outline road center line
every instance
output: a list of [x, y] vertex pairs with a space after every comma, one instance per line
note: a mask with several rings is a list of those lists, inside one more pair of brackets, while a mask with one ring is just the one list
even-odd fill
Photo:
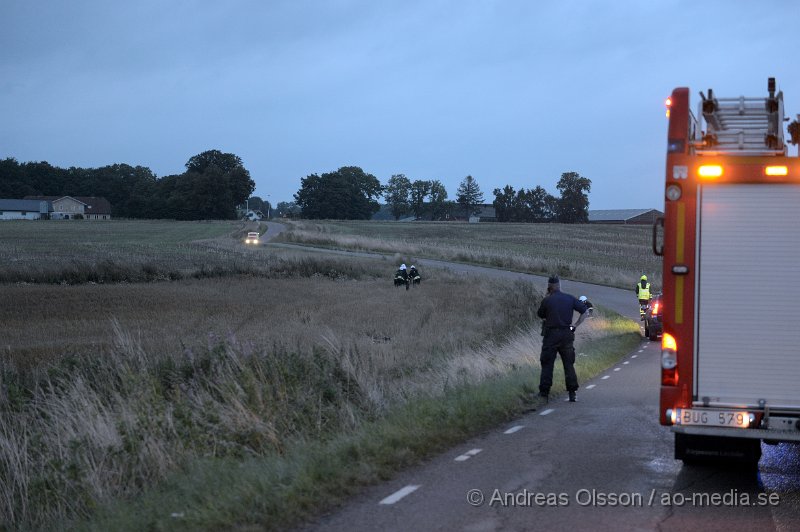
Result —
[[615, 367], [613, 371], [620, 371], [621, 368], [617, 367], [616, 369]]
[[610, 378], [610, 376], [608, 375], [604, 376], [600, 379], [605, 380]]
[[638, 353], [642, 353], [643, 351], [643, 349], [642, 349], [638, 351]]
[[550, 414], [555, 410], [553, 409], [547, 409], [545, 410], [538, 415], [543, 416]]
[[630, 363], [629, 361], [625, 361], [624, 363], [623, 361], [623, 365], [626, 365]]
[[512, 434], [524, 428], [524, 425], [518, 425], [513, 427], [512, 427], [505, 431], [504, 434]]
[[595, 387], [596, 386], [595, 384], [591, 384], [591, 385], [586, 386], [586, 389], [591, 389]]
[[478, 454], [483, 450], [481, 449], [472, 449], [464, 454], [459, 456], [455, 458], [455, 461], [459, 461], [459, 462], [468, 460], [470, 458]]
[[636, 358], [639, 356], [637, 355], [632, 355], [631, 358]]
[[384, 505], [390, 505], [394, 504], [406, 496], [415, 491], [421, 486], [418, 485], [408, 485], [389, 496], [381, 500], [379, 504]]

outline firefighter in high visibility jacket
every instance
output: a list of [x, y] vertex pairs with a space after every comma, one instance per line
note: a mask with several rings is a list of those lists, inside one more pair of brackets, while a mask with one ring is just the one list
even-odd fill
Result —
[[636, 285], [635, 289], [640, 306], [640, 317], [643, 321], [647, 307], [651, 298], [650, 289], [650, 284], [647, 279], [646, 275], [642, 275], [639, 282]]

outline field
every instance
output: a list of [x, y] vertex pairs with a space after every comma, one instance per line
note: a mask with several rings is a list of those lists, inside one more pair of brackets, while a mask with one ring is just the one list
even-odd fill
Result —
[[[0, 273], [0, 400], [0, 512], [4, 528], [46, 528], [65, 523], [100, 529], [274, 527], [286, 527], [352, 491], [530, 407], [540, 342], [534, 311], [542, 297], [530, 283], [474, 283], [443, 271], [428, 271], [423, 285], [408, 291], [393, 288], [389, 277], [395, 260], [332, 258], [264, 246], [245, 249], [240, 238], [249, 227], [225, 223], [115, 222], [110, 224], [25, 222], [0, 225], [5, 264]], [[576, 344], [583, 353], [579, 370], [584, 377], [610, 364], [638, 339], [638, 326], [602, 310], [583, 328]], [[186, 517], [177, 522], [168, 517], [177, 506]], [[230, 476], [246, 465], [250, 474]]]
[[545, 275], [555, 273], [565, 278], [624, 288], [632, 288], [642, 274], [646, 274], [656, 289], [661, 286], [661, 259], [653, 254], [651, 246], [652, 230], [650, 226], [483, 223], [476, 224], [429, 222], [400, 223], [391, 222], [325, 221], [297, 221], [286, 223], [290, 229], [279, 236], [282, 241], [346, 249], [394, 253], [414, 257], [425, 257], [487, 265], [507, 269]]

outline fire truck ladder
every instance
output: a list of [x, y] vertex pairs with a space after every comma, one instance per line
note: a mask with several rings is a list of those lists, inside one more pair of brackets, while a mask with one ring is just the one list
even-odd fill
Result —
[[769, 78], [768, 83], [769, 96], [765, 98], [750, 97], [726, 98], [716, 98], [710, 88], [707, 96], [700, 92], [701, 100], [698, 115], [703, 117], [707, 128], [701, 140], [692, 143], [698, 155], [741, 155], [752, 156], [775, 155], [786, 155], [783, 133], [784, 110], [782, 92], [775, 93], [775, 78]]

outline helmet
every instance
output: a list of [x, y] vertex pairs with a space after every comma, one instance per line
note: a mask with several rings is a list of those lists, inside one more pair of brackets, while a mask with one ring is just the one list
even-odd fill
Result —
[[585, 302], [587, 301], [587, 297], [585, 296], [580, 296], [578, 301]]
[[400, 270], [404, 270], [406, 269], [406, 265], [404, 263], [400, 265]]
[[647, 281], [647, 277], [646, 275], [642, 275], [640, 279], [640, 280]]

